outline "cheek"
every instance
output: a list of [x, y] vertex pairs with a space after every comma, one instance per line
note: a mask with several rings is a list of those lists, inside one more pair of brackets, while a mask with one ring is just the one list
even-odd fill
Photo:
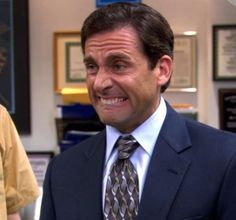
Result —
[[[156, 100], [158, 93], [158, 88], [157, 84], [156, 79], [157, 78], [153, 77], [147, 76], [149, 77], [145, 77], [140, 80], [136, 82], [135, 86], [136, 90], [135, 91], [137, 98], [142, 99], [139, 101], [146, 102], [150, 102], [152, 100]], [[153, 73], [148, 73], [151, 74]]]
[[91, 102], [93, 102], [93, 81], [91, 80], [92, 79], [87, 77], [86, 80], [86, 84], [88, 92], [88, 96], [89, 96]]
[[90, 83], [91, 79], [91, 75], [87, 74], [86, 75], [86, 82], [87, 84]]
[[151, 88], [157, 87], [157, 80], [155, 76], [152, 72], [147, 72], [143, 74], [142, 71], [141, 74], [140, 72], [138, 76], [137, 74], [137, 77], [133, 79], [134, 83], [134, 85], [138, 88], [140, 89], [138, 90], [146, 89], [144, 90]]
[[93, 85], [94, 81], [94, 78], [90, 75], [88, 76], [87, 74], [86, 79], [86, 84], [88, 89], [91, 89]]

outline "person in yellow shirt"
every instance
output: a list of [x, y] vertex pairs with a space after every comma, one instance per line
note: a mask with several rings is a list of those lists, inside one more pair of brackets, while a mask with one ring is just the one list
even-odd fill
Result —
[[35, 200], [39, 194], [39, 190], [38, 185], [30, 164], [26, 153], [22, 144], [20, 140], [19, 135], [13, 122], [10, 116], [5, 107], [0, 104], [0, 220], [20, 220], [19, 210]]

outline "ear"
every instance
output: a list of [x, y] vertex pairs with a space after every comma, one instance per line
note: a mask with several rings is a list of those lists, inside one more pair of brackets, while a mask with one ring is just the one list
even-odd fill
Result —
[[156, 68], [156, 70], [158, 73], [157, 82], [159, 86], [161, 86], [167, 83], [170, 79], [172, 74], [173, 68], [173, 61], [171, 57], [167, 55], [163, 55], [158, 61]]

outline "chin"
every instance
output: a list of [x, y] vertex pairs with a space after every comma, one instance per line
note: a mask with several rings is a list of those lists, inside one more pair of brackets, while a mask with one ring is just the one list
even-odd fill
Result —
[[104, 124], [107, 125], [114, 127], [116, 127], [117, 122], [114, 120], [114, 117], [110, 118], [112, 117], [105, 117], [99, 116], [100, 121]]

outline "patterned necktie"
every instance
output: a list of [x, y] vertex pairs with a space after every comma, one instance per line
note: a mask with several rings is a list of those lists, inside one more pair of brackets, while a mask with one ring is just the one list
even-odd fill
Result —
[[129, 158], [133, 153], [135, 149], [140, 145], [131, 135], [127, 135], [129, 136], [120, 137], [117, 142], [118, 154], [118, 158], [112, 166], [111, 171], [108, 177], [107, 182], [105, 197], [104, 214], [104, 220], [133, 220], [137, 214], [138, 210], [139, 196], [138, 182], [138, 178], [137, 173], [134, 167]]

